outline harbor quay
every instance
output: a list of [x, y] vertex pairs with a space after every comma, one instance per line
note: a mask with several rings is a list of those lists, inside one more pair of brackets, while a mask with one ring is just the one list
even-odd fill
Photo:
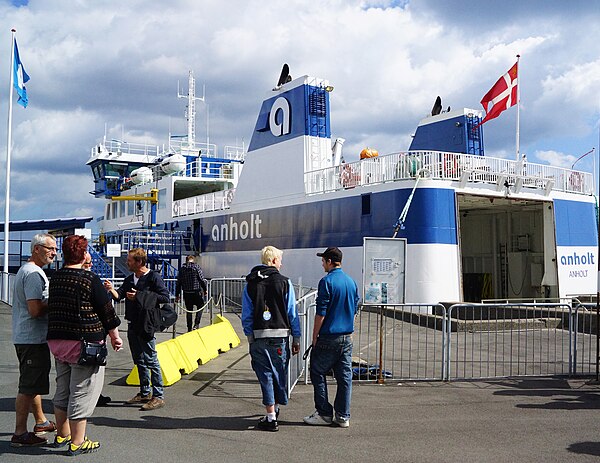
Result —
[[[137, 388], [126, 385], [125, 379], [133, 367], [126, 340], [123, 351], [110, 354], [103, 393], [113, 399], [108, 406], [97, 408], [88, 423], [88, 435], [103, 445], [98, 452], [73, 458], [88, 462], [125, 461], [163, 462], [209, 461], [213, 462], [318, 461], [369, 462], [596, 462], [600, 456], [600, 434], [599, 430], [600, 388], [589, 378], [548, 377], [442, 382], [388, 380], [382, 385], [366, 382], [354, 383], [349, 429], [306, 426], [301, 419], [314, 410], [312, 387], [301, 379], [294, 389], [288, 406], [282, 407], [278, 433], [261, 432], [254, 427], [263, 412], [260, 389], [250, 365], [248, 346], [242, 333], [240, 319], [234, 314], [227, 314], [228, 318], [242, 340], [240, 346], [220, 355], [167, 388], [165, 394], [166, 406], [158, 410], [144, 412], [124, 402], [137, 393]], [[64, 450], [46, 446], [31, 448], [12, 448], [9, 443], [14, 427], [14, 406], [18, 377], [17, 360], [11, 340], [11, 308], [3, 302], [0, 306], [0, 463], [65, 461]], [[55, 374], [51, 372], [51, 394], [43, 398], [44, 409], [51, 419]], [[157, 342], [170, 339], [171, 333], [159, 333]], [[178, 322], [177, 331], [183, 333], [184, 324]]]

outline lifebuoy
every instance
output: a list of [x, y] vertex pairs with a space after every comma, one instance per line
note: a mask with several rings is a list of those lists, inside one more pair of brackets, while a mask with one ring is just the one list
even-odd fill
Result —
[[351, 188], [356, 186], [358, 179], [352, 168], [350, 164], [342, 164], [340, 171], [340, 181], [341, 185], [345, 188]]
[[173, 205], [173, 216], [175, 217], [179, 216], [179, 204], [178, 202], [174, 202]]
[[572, 190], [577, 191], [581, 191], [581, 187], [583, 182], [583, 176], [581, 172], [572, 172], [569, 177], [569, 188]]
[[443, 159], [443, 169], [444, 177], [449, 177], [453, 178], [458, 176], [458, 160], [456, 156], [451, 154], [444, 154]]
[[232, 203], [234, 195], [234, 191], [231, 189], [229, 190], [228, 190], [225, 198], [226, 202], [227, 207], [228, 206]]

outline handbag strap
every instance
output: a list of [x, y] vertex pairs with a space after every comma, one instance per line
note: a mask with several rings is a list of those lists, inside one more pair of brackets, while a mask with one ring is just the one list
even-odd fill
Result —
[[84, 337], [83, 336], [81, 326], [82, 328], [81, 308], [81, 296], [80, 291], [76, 291], [76, 299], [77, 311], [79, 323], [79, 330], [80, 340], [85, 341]]

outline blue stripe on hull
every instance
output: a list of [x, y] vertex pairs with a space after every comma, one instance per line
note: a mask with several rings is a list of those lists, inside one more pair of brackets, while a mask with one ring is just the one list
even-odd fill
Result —
[[597, 235], [595, 205], [592, 203], [587, 203], [564, 200], [555, 200], [554, 205], [556, 228], [556, 242], [557, 246], [598, 246]]
[[[363, 236], [391, 237], [394, 225], [409, 196], [411, 189], [401, 189], [370, 194], [370, 214], [362, 215], [362, 199], [361, 195], [244, 213], [240, 213], [200, 219], [202, 243], [202, 252], [235, 251], [258, 249], [266, 245], [272, 245], [284, 249], [319, 248], [332, 245], [343, 247], [362, 246]], [[398, 237], [406, 238], [409, 244], [457, 244], [455, 193], [453, 189], [421, 188], [416, 191], [406, 221], [406, 230], [399, 230]]]

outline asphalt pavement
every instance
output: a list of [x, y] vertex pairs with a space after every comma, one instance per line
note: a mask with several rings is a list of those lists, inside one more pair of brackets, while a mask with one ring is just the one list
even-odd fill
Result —
[[[277, 433], [256, 430], [254, 426], [263, 413], [258, 384], [251, 369], [247, 345], [242, 338], [242, 345], [221, 355], [165, 390], [166, 407], [146, 413], [124, 402], [138, 391], [124, 382], [132, 367], [128, 349], [110, 355], [103, 393], [114, 399], [107, 407], [97, 407], [88, 424], [88, 435], [102, 444], [99, 452], [72, 458], [88, 462], [258, 462], [283, 461], [288, 462], [329, 461], [352, 462], [528, 462], [600, 461], [600, 434], [599, 429], [600, 387], [587, 378], [517, 378], [471, 382], [389, 382], [384, 385], [354, 384], [350, 428], [312, 427], [303, 424], [302, 417], [313, 412], [312, 386], [301, 383], [296, 386], [288, 406], [282, 408]], [[51, 462], [68, 460], [63, 451], [49, 446], [15, 449], [10, 447], [10, 438], [14, 430], [14, 405], [18, 376], [17, 360], [11, 340], [11, 316], [9, 306], [0, 303], [0, 462]], [[51, 394], [44, 398], [44, 409], [52, 420], [53, 374]], [[229, 318], [236, 331], [241, 334], [240, 320], [233, 314]], [[168, 339], [169, 334], [159, 334], [159, 341]], [[183, 329], [185, 321], [177, 324]]]

